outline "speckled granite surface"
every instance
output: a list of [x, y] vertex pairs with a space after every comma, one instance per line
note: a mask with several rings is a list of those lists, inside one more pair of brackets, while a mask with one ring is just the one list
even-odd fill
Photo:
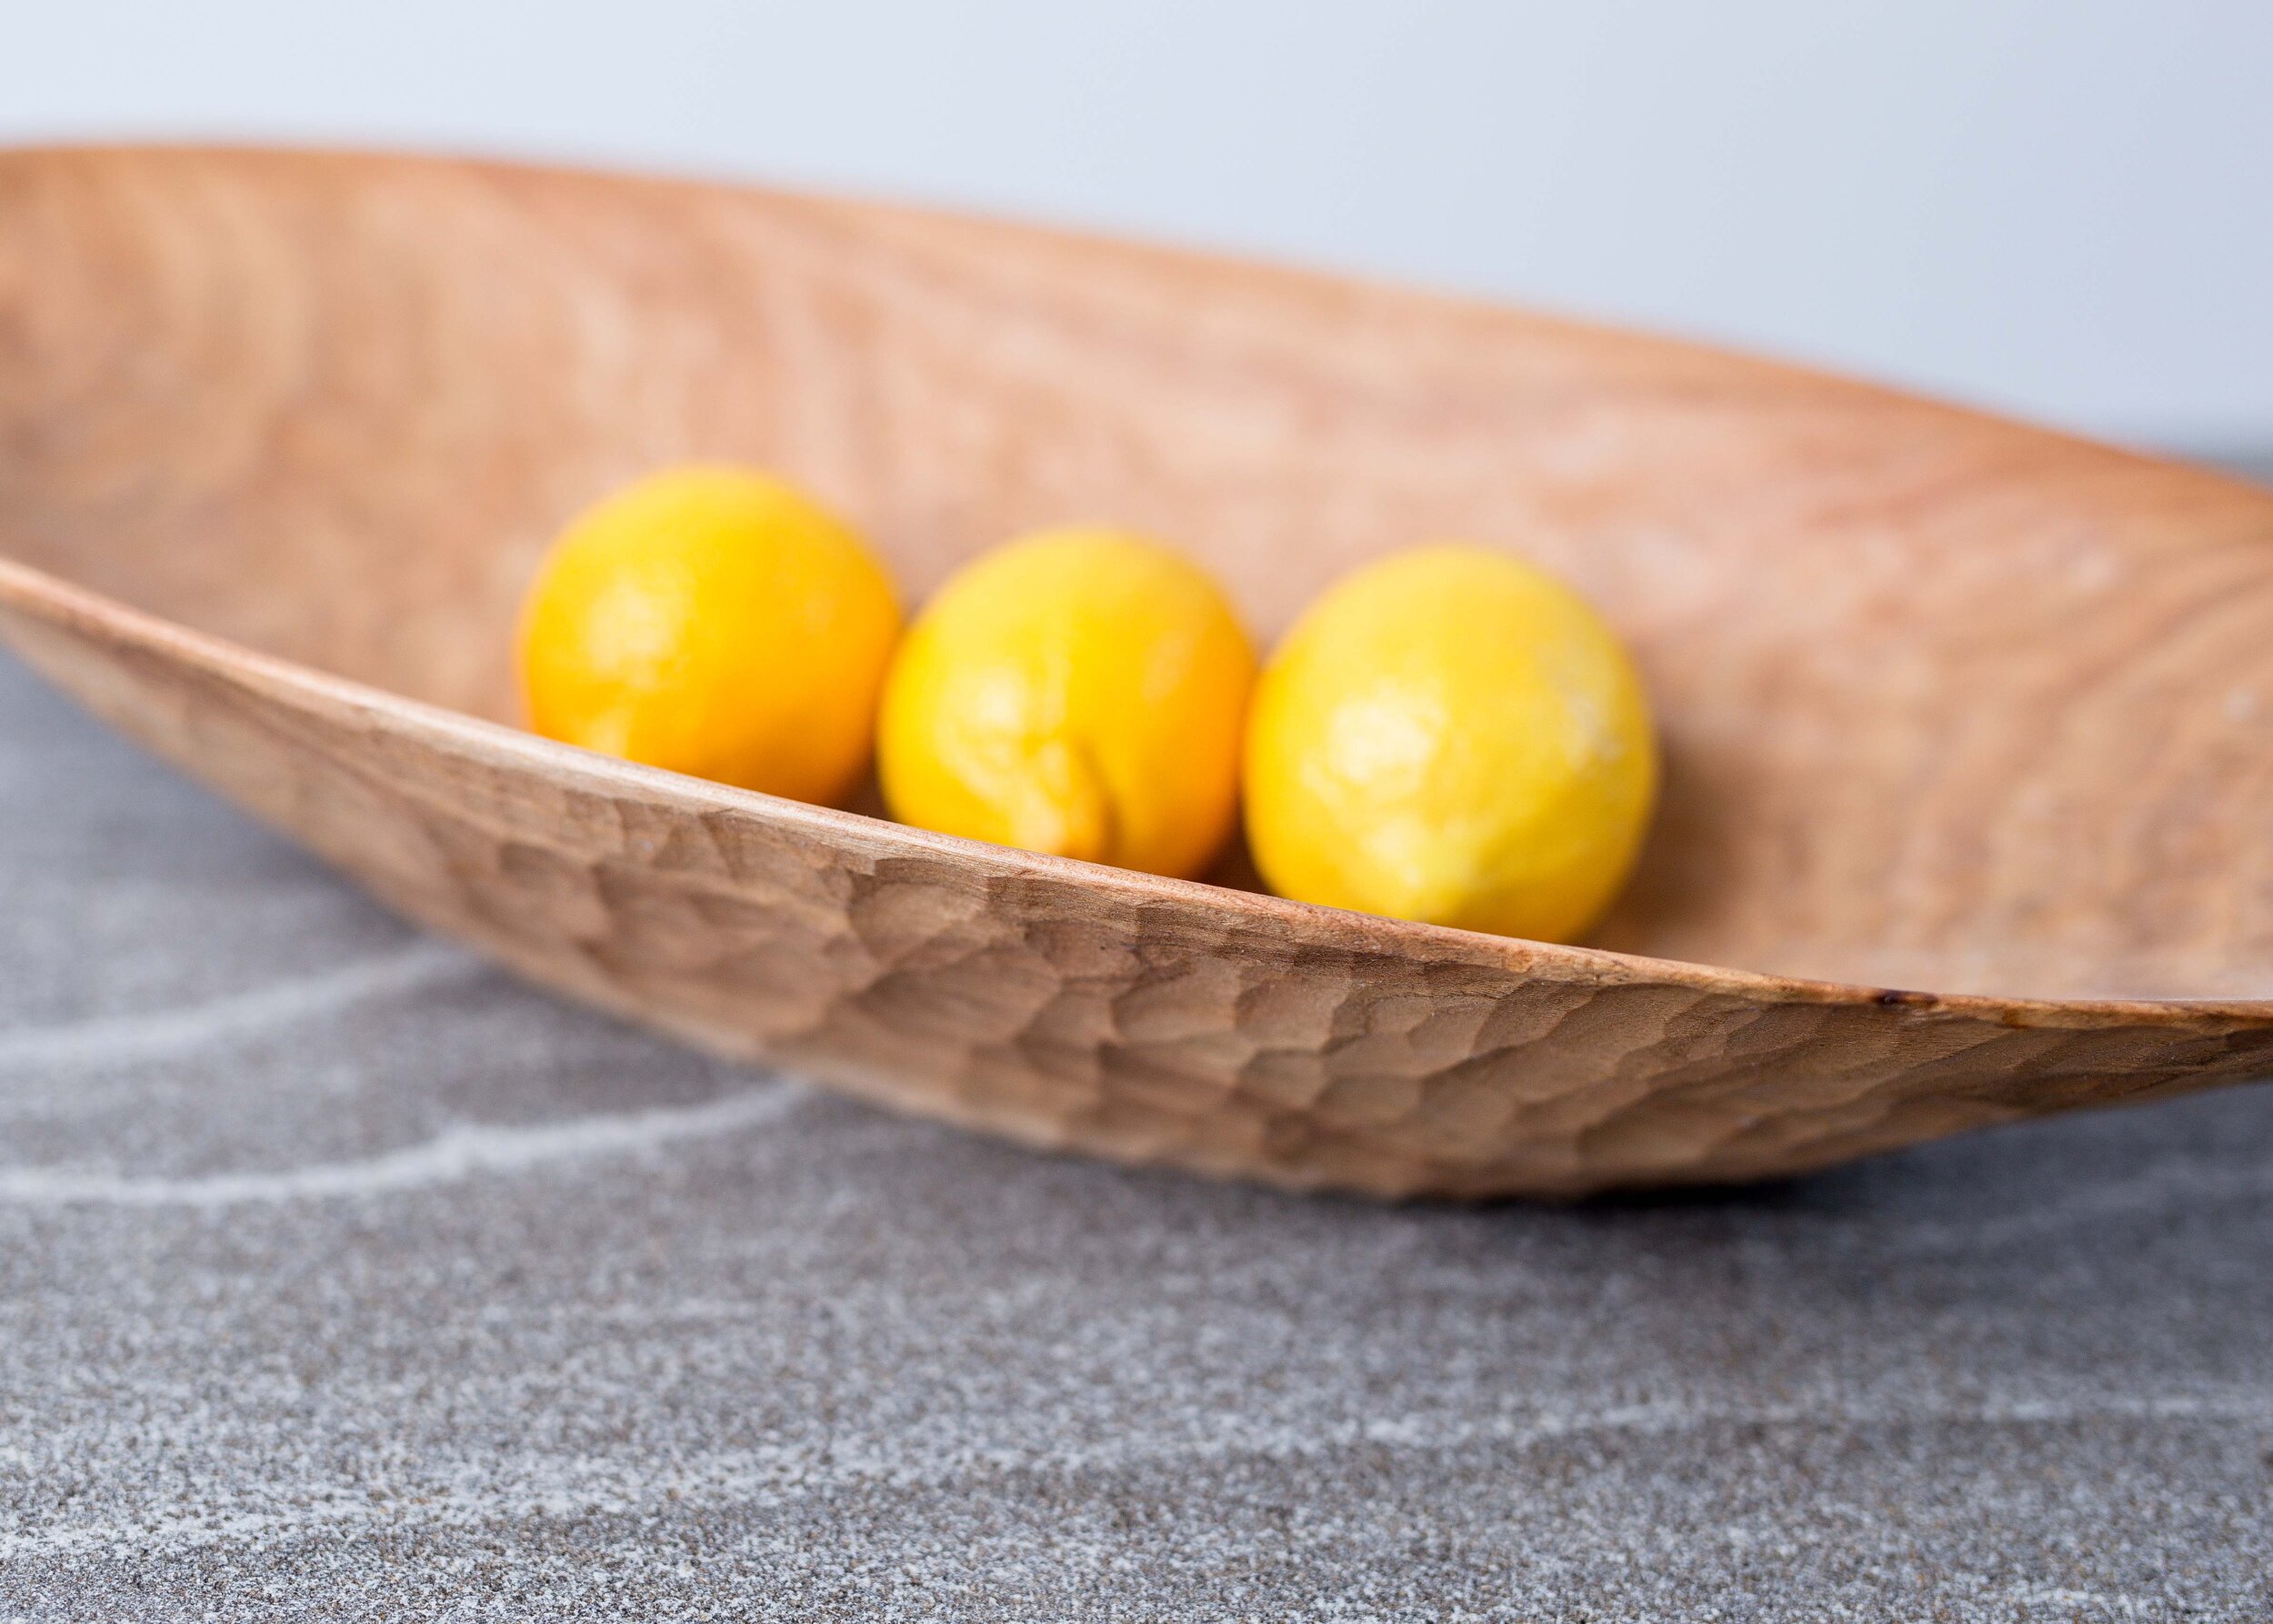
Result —
[[2002, 1131], [1756, 1193], [1566, 1209], [1397, 1209], [1287, 1198], [1028, 1155], [717, 1066], [538, 996], [403, 927], [0, 664], [0, 1619], [2273, 1619], [2273, 1088]]

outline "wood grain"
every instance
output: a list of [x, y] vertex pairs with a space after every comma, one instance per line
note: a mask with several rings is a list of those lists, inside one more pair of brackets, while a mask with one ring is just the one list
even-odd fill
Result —
[[[2237, 482], [1793, 369], [1405, 292], [909, 211], [726, 188], [408, 158], [165, 150], [0, 155], [0, 632], [98, 712], [339, 865], [394, 905], [551, 985], [731, 1052], [778, 1057], [868, 1096], [1036, 1141], [1307, 1185], [1473, 1195], [1767, 1176], [2039, 1111], [2162, 1093], [2273, 1069], [2273, 497]], [[1214, 564], [1264, 636], [1348, 564], [1417, 538], [1461, 534], [1524, 553], [1586, 589], [1637, 649], [1664, 720], [1670, 782], [1639, 883], [1589, 951], [1392, 923], [996, 849], [621, 766], [511, 730], [506, 627], [537, 551], [566, 514], [622, 478], [687, 456], [778, 466], [860, 521], [917, 596], [956, 562], [1022, 526], [1096, 517], [1174, 536]]]

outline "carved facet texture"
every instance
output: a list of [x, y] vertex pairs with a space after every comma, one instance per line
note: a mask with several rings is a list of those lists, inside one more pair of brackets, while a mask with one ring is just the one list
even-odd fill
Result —
[[[558, 988], [732, 1053], [770, 1056], [871, 1098], [1036, 1142], [1308, 1187], [1471, 1196], [1769, 1177], [2003, 1119], [2264, 1075], [2273, 1048], [2273, 497], [2235, 482], [1791, 369], [1412, 294], [871, 206], [436, 160], [181, 151], [0, 155], [0, 636], [103, 716], [338, 865], [391, 904]], [[510, 731], [506, 627], [537, 551], [566, 514], [616, 480], [687, 456], [758, 461], [803, 481], [871, 531], [914, 596], [976, 550], [1029, 525], [1094, 517], [1155, 529], [1207, 557], [1266, 636], [1341, 568], [1392, 546], [1453, 533], [1520, 550], [1587, 589], [1638, 651], [1665, 722], [1669, 787], [1637, 885], [1591, 951], [1439, 931], [1001, 850], [627, 767]]]

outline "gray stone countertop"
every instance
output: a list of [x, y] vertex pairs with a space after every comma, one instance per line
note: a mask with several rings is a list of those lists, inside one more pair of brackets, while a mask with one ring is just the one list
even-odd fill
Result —
[[2258, 1088], [1988, 1133], [1772, 1188], [1577, 1207], [1458, 1209], [1300, 1198], [1021, 1152], [715, 1063], [523, 988], [454, 948], [426, 940], [0, 663], [0, 1619], [951, 1619], [1798, 1620], [2273, 1619], [2273, 1092]]

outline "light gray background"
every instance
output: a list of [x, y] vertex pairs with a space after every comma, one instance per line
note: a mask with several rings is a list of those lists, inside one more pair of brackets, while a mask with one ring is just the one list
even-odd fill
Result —
[[1112, 6], [1046, 1], [403, 0], [355, 5], [244, 0], [0, 0], [0, 139], [156, 134], [374, 141], [605, 161], [846, 187], [1162, 235], [1455, 286], [1824, 361], [2126, 439], [2219, 451], [2273, 443], [2273, 7], [2263, 0], [1151, 0]]

